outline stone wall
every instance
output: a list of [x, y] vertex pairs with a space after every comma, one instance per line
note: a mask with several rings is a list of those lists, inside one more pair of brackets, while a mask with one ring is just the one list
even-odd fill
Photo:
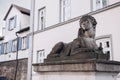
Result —
[[[0, 65], [0, 76], [5, 77], [9, 80], [14, 80], [15, 73], [16, 67], [16, 61], [15, 60], [13, 61], [1, 62]], [[18, 69], [17, 74], [16, 80], [26, 80], [27, 78], [27, 67], [28, 59], [22, 59], [18, 61], [18, 68], [17, 71]]]

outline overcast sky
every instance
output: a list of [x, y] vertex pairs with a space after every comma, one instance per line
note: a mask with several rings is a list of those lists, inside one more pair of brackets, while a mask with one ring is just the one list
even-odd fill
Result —
[[5, 21], [3, 21], [3, 19], [7, 12], [11, 4], [15, 4], [22, 7], [30, 9], [30, 1], [32, 0], [0, 0], [0, 37], [2, 33], [2, 27], [5, 27]]

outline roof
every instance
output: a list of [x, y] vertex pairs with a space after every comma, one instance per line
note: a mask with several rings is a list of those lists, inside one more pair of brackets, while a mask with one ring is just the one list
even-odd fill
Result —
[[11, 4], [11, 5], [6, 14], [4, 18], [5, 21], [10, 12], [13, 7], [17, 8], [20, 12], [26, 14], [30, 15], [30, 10], [19, 6], [14, 4]]

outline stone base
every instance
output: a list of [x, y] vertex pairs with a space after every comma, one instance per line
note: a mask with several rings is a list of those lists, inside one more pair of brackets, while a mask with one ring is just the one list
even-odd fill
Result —
[[82, 61], [64, 61], [53, 63], [49, 63], [37, 64], [33, 64], [34, 70], [34, 71], [39, 73], [40, 80], [116, 80], [116, 77], [117, 75], [120, 71], [120, 62], [110, 61], [103, 61], [89, 60], [86, 60]]
[[89, 60], [87, 59], [91, 60], [89, 59], [103, 60], [109, 60], [110, 53], [109, 55], [109, 53], [107, 54], [100, 53], [102, 54], [99, 53], [91, 52], [84, 52], [70, 56], [68, 56], [62, 57], [64, 56], [58, 57], [50, 57], [49, 59], [49, 57], [43, 61], [45, 61], [45, 63], [52, 63], [56, 62], [67, 61], [65, 60], [70, 61], [77, 60], [75, 61], [87, 60], [85, 59]]

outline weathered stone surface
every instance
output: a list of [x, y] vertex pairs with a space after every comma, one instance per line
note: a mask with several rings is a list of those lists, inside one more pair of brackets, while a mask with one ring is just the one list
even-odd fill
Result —
[[99, 48], [96, 44], [95, 39], [96, 26], [97, 22], [96, 22], [95, 18], [89, 15], [85, 15], [83, 16], [82, 16], [79, 23], [80, 23], [80, 27], [78, 33], [78, 37], [71, 42], [67, 44], [63, 42], [60, 42], [55, 45], [52, 49], [52, 50], [45, 61], [46, 62], [54, 61], [59, 60], [59, 61], [61, 60], [65, 60], [68, 59], [66, 60], [70, 59], [68, 60], [79, 59], [94, 59], [109, 60], [110, 54], [104, 54], [102, 50], [103, 50], [101, 45]]
[[[16, 63], [16, 61], [9, 61], [7, 62], [1, 62], [0, 65], [0, 76], [4, 76], [5, 77], [9, 80], [13, 80], [15, 75]], [[27, 59], [23, 59], [18, 61], [18, 65], [17, 78], [16, 80], [26, 80], [27, 78], [27, 66], [28, 60]]]
[[37, 64], [33, 64], [34, 68], [34, 71], [39, 72], [111, 72], [115, 73], [113, 72], [119, 73], [120, 71], [120, 62], [112, 61], [94, 60], [83, 60], [83, 59], [79, 61], [77, 60], [70, 60], [72, 61], [68, 60], [58, 61], [57, 63], [57, 61], [53, 63], [49, 63]]
[[110, 61], [104, 60], [106, 61], [102, 60], [103, 61], [96, 60], [92, 60], [88, 59], [90, 60], [84, 59], [86, 60], [80, 59], [82, 60], [66, 60], [58, 61], [50, 63], [37, 64], [33, 64], [34, 70], [35, 72], [40, 74], [39, 77], [40, 80], [57, 80], [55, 79], [60, 80], [116, 80], [117, 76], [120, 71], [120, 62]]

